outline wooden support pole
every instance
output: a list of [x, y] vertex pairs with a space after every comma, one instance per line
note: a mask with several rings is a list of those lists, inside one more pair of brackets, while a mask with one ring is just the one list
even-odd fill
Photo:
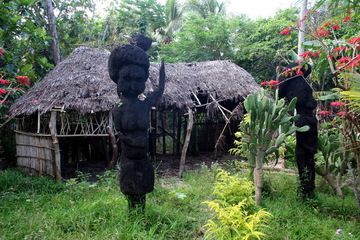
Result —
[[51, 111], [51, 116], [50, 118], [49, 127], [53, 143], [54, 150], [53, 169], [56, 180], [60, 181], [61, 179], [61, 174], [60, 155], [60, 151], [59, 144], [57, 136], [56, 123], [57, 112], [55, 111]]
[[187, 126], [186, 135], [183, 147], [180, 161], [179, 174], [178, 174], [181, 179], [182, 176], [185, 168], [185, 164], [186, 156], [190, 139], [193, 125], [193, 112], [189, 107], [188, 112], [188, 121]]
[[176, 114], [175, 110], [173, 110], [172, 115], [172, 132], [173, 136], [172, 141], [172, 154], [175, 155], [176, 153]]
[[161, 116], [162, 133], [163, 149], [163, 153], [165, 156], [166, 152], [166, 135], [165, 128], [166, 114], [163, 110]]
[[176, 151], [178, 155], [180, 153], [181, 137], [181, 133], [182, 121], [182, 117], [180, 113], [180, 111], [178, 111], [177, 118], [177, 142]]
[[108, 126], [107, 129], [110, 139], [112, 150], [112, 156], [111, 160], [108, 164], [109, 169], [110, 168], [113, 168], [117, 162], [118, 156], [118, 148], [116, 138], [112, 127]]
[[37, 113], [37, 133], [41, 133], [40, 132], [41, 123], [40, 125], [41, 122], [41, 116], [39, 110]]

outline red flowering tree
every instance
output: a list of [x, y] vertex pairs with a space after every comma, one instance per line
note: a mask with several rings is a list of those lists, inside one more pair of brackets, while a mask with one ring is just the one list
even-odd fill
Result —
[[[6, 64], [4, 64], [3, 67], [0, 67], [0, 128], [9, 120], [8, 111], [9, 108], [14, 101], [16, 99], [24, 93], [28, 88], [31, 84], [31, 79], [27, 76], [21, 75], [17, 75], [15, 71], [10, 71], [6, 69]], [[10, 57], [8, 52], [4, 49], [0, 47], [0, 62], [6, 63], [6, 59]]]
[[[344, 141], [342, 150], [343, 149], [348, 157], [342, 164], [337, 166], [339, 168], [347, 165], [347, 170], [352, 177], [352, 185], [357, 201], [358, 206], [360, 207], [360, 142], [358, 138], [360, 134], [360, 54], [360, 30], [359, 23], [360, 19], [359, 14], [353, 14], [360, 9], [343, 11], [326, 20], [321, 20], [324, 13], [318, 10], [312, 10], [308, 11], [307, 16], [303, 20], [307, 26], [306, 35], [307, 40], [304, 44], [307, 49], [300, 55], [301, 61], [309, 63], [314, 66], [313, 69], [312, 80], [316, 80], [319, 87], [317, 96], [324, 95], [319, 97], [319, 107], [317, 113], [321, 122], [328, 122], [333, 121], [332, 125], [341, 129]], [[355, 169], [350, 163], [350, 155], [354, 157], [357, 166]], [[290, 29], [298, 29], [295, 26]], [[283, 30], [280, 34], [284, 34]]]

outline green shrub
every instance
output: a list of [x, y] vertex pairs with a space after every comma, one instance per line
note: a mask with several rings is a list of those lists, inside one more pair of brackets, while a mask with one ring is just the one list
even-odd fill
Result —
[[260, 238], [266, 235], [262, 232], [266, 224], [267, 219], [271, 216], [271, 214], [262, 209], [258, 209], [253, 198], [254, 194], [254, 187], [251, 181], [249, 181], [244, 178], [240, 179], [236, 176], [232, 176], [227, 172], [220, 169], [216, 177], [216, 181], [213, 193], [214, 199], [215, 200], [203, 202], [214, 212], [214, 216], [210, 219], [204, 227], [206, 228], [205, 239], [231, 240], [232, 239], [262, 239]]

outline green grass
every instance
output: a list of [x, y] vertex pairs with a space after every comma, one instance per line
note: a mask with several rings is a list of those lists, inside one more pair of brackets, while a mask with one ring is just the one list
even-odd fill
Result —
[[[360, 226], [359, 217], [360, 211], [356, 207], [354, 198], [352, 194], [348, 193], [344, 199], [339, 199], [326, 189], [318, 188], [316, 196], [314, 200], [304, 203], [297, 198], [297, 183], [295, 177], [277, 173], [272, 173], [267, 176], [268, 182], [270, 178], [271, 186], [276, 188], [264, 201], [263, 205], [268, 211], [272, 213], [273, 217], [270, 224], [270, 229], [277, 229], [274, 231], [270, 231], [268, 239], [296, 239], [300, 240], [304, 239], [308, 240], [312, 239], [316, 240], [323, 239], [360, 239]], [[337, 229], [341, 229], [341, 234], [335, 234]]]
[[[11, 170], [0, 172], [0, 239], [121, 239], [203, 239], [203, 226], [211, 214], [202, 202], [211, 198], [211, 192], [215, 177], [215, 171], [204, 168], [186, 173], [184, 179], [180, 180], [175, 177], [158, 177], [154, 192], [148, 195], [145, 215], [129, 216], [126, 201], [119, 190], [115, 172], [108, 172], [95, 183], [89, 183], [83, 180], [71, 180], [65, 183], [57, 183], [46, 177], [29, 177], [17, 171]], [[359, 211], [356, 207], [354, 199], [350, 191], [343, 200], [333, 196], [327, 189], [318, 189], [317, 200], [310, 203], [303, 203], [296, 198], [296, 177], [278, 173], [268, 174], [272, 189], [264, 200], [263, 205], [273, 216], [270, 221], [266, 239], [360, 239]], [[340, 235], [335, 235], [336, 229], [343, 229]]]

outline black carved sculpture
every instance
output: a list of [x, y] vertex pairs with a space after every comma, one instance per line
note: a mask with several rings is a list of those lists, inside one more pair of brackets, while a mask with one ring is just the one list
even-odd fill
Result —
[[152, 43], [148, 44], [149, 39], [142, 36], [137, 36], [137, 40], [133, 42], [146, 49], [133, 45], [122, 45], [117, 47], [112, 51], [108, 62], [108, 66], [110, 77], [117, 85], [117, 91], [120, 98], [120, 105], [113, 110], [113, 116], [116, 130], [119, 132], [120, 140], [120, 169], [119, 178], [121, 191], [126, 195], [129, 205], [129, 209], [139, 208], [144, 210], [145, 204], [146, 193], [153, 191], [154, 183], [154, 172], [152, 164], [149, 158], [149, 139], [150, 117], [150, 110], [160, 99], [164, 91], [165, 79], [165, 72], [164, 63], [161, 64], [159, 76], [159, 87], [143, 100], [139, 100], [138, 96], [145, 91], [145, 83], [149, 75], [149, 57], [145, 52]]
[[296, 109], [297, 112], [300, 116], [295, 124], [298, 128], [307, 125], [311, 128], [306, 132], [296, 132], [296, 146], [295, 153], [299, 173], [300, 183], [299, 195], [304, 199], [312, 198], [314, 194], [315, 184], [315, 167], [314, 156], [317, 150], [317, 138], [318, 134], [317, 125], [317, 121], [315, 111], [317, 104], [313, 96], [313, 90], [307, 82], [305, 78], [311, 73], [311, 69], [310, 65], [305, 65], [301, 67], [294, 64], [287, 67], [280, 76], [279, 93], [279, 97], [281, 98], [285, 97], [288, 102], [295, 97], [297, 98]]

